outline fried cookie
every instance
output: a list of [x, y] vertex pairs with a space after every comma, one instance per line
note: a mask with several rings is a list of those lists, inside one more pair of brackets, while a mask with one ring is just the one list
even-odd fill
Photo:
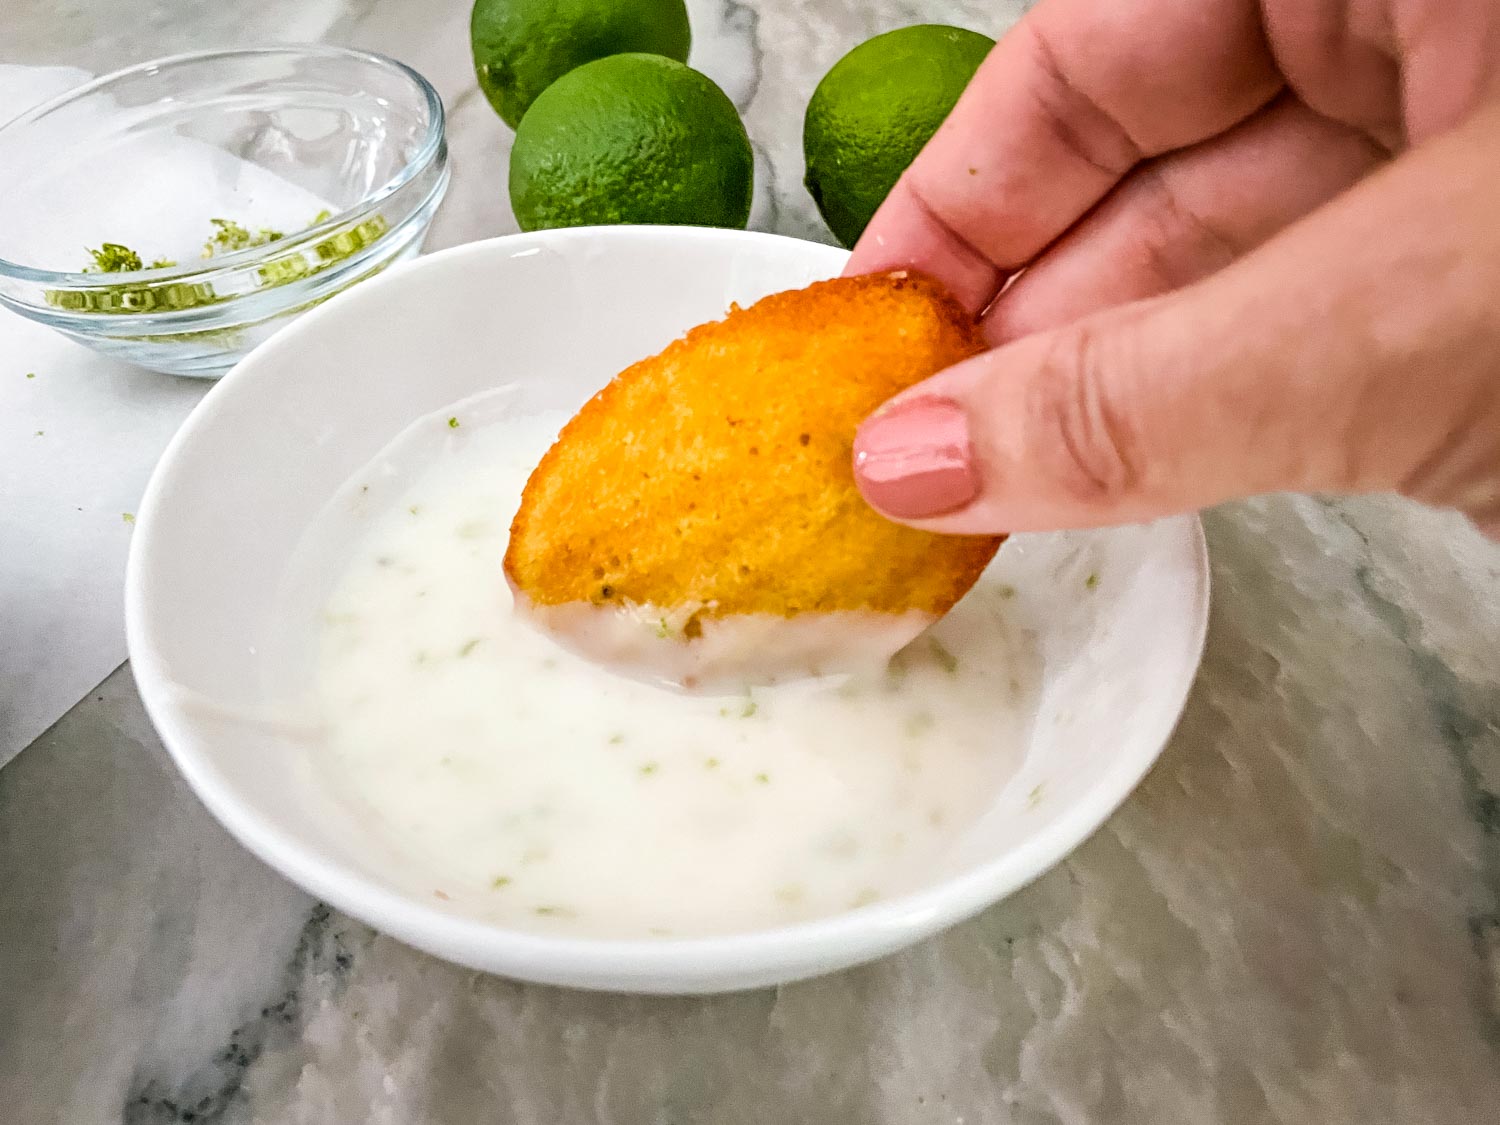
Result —
[[985, 348], [978, 325], [936, 282], [910, 272], [829, 280], [774, 295], [690, 331], [659, 354], [632, 365], [596, 394], [567, 425], [531, 475], [514, 521], [503, 566], [520, 610], [568, 646], [588, 656], [685, 686], [767, 681], [842, 670], [886, 660], [954, 605], [982, 574], [1001, 538], [939, 536], [890, 522], [866, 505], [852, 477], [852, 444], [858, 425], [890, 396]]

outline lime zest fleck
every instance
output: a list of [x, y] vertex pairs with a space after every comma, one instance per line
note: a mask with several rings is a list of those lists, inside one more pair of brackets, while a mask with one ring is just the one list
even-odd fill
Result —
[[638, 768], [638, 772], [643, 776], [651, 776], [656, 774], [659, 770], [659, 764], [655, 762], [648, 762], [643, 764]]
[[754, 716], [758, 710], [758, 703], [753, 699], [747, 699], [741, 708], [740, 715], [741, 718], [749, 718]]
[[35, 379], [36, 377], [35, 372], [28, 372], [24, 375], [26, 379]]
[[622, 744], [625, 740], [625, 734], [618, 732], [608, 738], [608, 743], [611, 745], [617, 745]]
[[85, 266], [82, 272], [89, 273], [113, 273], [138, 271], [144, 268], [139, 253], [121, 244], [106, 242], [98, 249], [87, 248], [86, 252], [92, 260], [92, 265]]
[[447, 421], [447, 424], [450, 429], [454, 429], [459, 428], [460, 424], [458, 420], [455, 416], [450, 416]]
[[122, 521], [127, 524], [135, 524], [135, 517], [133, 513], [127, 511], [122, 513]]
[[1100, 582], [1100, 577], [1097, 571], [1089, 574], [1085, 582], [1086, 589], [1092, 590], [1096, 589]]
[[36, 430], [34, 436], [36, 437], [40, 437], [44, 436], [44, 430]]
[[214, 232], [204, 244], [202, 258], [211, 259], [221, 252], [231, 252], [268, 245], [285, 237], [283, 232], [263, 227], [254, 235], [241, 224], [232, 220], [211, 217], [210, 222], [215, 228]]
[[928, 647], [934, 658], [947, 674], [952, 675], [956, 674], [959, 666], [959, 660], [938, 638], [929, 636], [928, 641]]
[[539, 905], [534, 908], [534, 914], [543, 917], [573, 918], [577, 916], [576, 912], [567, 907], [552, 905]]
[[704, 760], [704, 768], [710, 770], [717, 769], [721, 764], [719, 758], [710, 756]]
[[458, 655], [460, 658], [469, 656], [483, 639], [476, 637], [466, 642], [458, 651]]
[[1044, 789], [1045, 783], [1039, 783], [1030, 790], [1026, 799], [1026, 806], [1028, 810], [1033, 810], [1039, 807], [1044, 795]]
[[755, 774], [754, 777], [755, 782], [759, 784], [768, 784], [770, 780], [768, 773], [762, 771]]
[[495, 877], [491, 883], [491, 890], [499, 890], [511, 884], [513, 880], [510, 876], [501, 875]]

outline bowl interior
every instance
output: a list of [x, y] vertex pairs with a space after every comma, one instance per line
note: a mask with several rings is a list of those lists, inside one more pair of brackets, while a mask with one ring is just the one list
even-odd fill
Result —
[[577, 986], [677, 991], [738, 987], [798, 977], [876, 956], [973, 912], [1032, 878], [1076, 845], [1116, 807], [1155, 759], [1179, 713], [1201, 651], [1208, 599], [1201, 532], [1192, 518], [1109, 532], [1016, 538], [996, 562], [1016, 589], [1014, 622], [1034, 647], [1043, 680], [1026, 745], [995, 750], [1015, 757], [1015, 770], [954, 853], [909, 895], [820, 921], [752, 934], [665, 942], [572, 940], [509, 932], [465, 915], [462, 902], [434, 902], [429, 876], [347, 811], [321, 775], [295, 703], [299, 644], [309, 635], [288, 626], [287, 565], [314, 528], [329, 534], [327, 503], [413, 420], [499, 384], [514, 383], [527, 407], [571, 410], [625, 366], [728, 307], [838, 272], [843, 252], [793, 240], [737, 232], [618, 228], [523, 235], [462, 247], [398, 268], [309, 314], [256, 351], [211, 393], [165, 454], [138, 516], [127, 590], [130, 651], [144, 699], [178, 765], [214, 813], [252, 850], [315, 893], [426, 950], [484, 969]]
[[130, 246], [148, 262], [160, 257], [188, 265], [198, 261], [214, 218], [227, 218], [251, 230], [301, 231], [325, 210], [335, 214], [354, 207], [397, 177], [429, 144], [436, 114], [423, 85], [401, 66], [375, 56], [322, 47], [289, 47], [186, 56], [121, 72], [37, 108], [0, 131], [0, 259], [33, 269], [72, 273], [89, 264], [85, 249], [112, 242]]

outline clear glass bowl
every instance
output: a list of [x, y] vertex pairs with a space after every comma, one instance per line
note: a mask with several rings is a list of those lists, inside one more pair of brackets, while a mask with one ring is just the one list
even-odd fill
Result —
[[[164, 373], [215, 377], [303, 310], [417, 252], [449, 182], [443, 108], [437, 92], [418, 73], [387, 57], [345, 49], [301, 45], [188, 54], [136, 66], [95, 80], [0, 126], [0, 304], [100, 351]], [[97, 249], [122, 273], [89, 268]]]

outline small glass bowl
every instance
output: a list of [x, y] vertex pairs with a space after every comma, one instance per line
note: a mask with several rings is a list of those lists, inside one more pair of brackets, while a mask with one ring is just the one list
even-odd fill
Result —
[[[166, 373], [216, 377], [299, 313], [400, 260], [417, 254], [449, 179], [442, 101], [429, 83], [412, 69], [381, 55], [338, 48], [298, 45], [180, 55], [118, 71], [54, 99], [0, 127], [0, 304], [111, 356]], [[89, 268], [97, 249], [122, 273]]]

